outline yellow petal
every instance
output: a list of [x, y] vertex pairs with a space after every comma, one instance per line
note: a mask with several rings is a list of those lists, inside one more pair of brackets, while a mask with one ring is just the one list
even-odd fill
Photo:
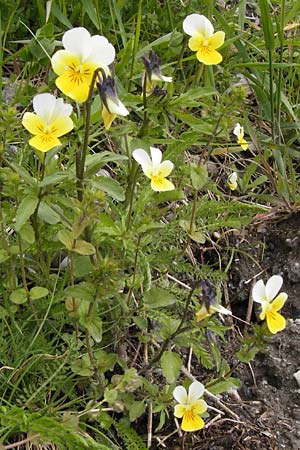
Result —
[[242, 148], [243, 150], [247, 150], [248, 148], [248, 144], [246, 140], [242, 138], [240, 138], [239, 140], [238, 138], [238, 143]]
[[225, 37], [225, 33], [223, 31], [219, 31], [215, 33], [210, 37], [208, 39], [208, 46], [212, 49], [217, 49], [223, 45]]
[[187, 409], [186, 405], [179, 404], [175, 406], [174, 411], [174, 416], [178, 418], [182, 418], [185, 413]]
[[151, 181], [151, 186], [154, 191], [162, 192], [166, 191], [170, 191], [174, 189], [175, 189], [174, 184], [169, 181], [165, 178], [157, 176], [152, 176]]
[[33, 113], [27, 112], [23, 115], [22, 124], [30, 133], [35, 135], [40, 133], [45, 130], [46, 127], [44, 122], [40, 117]]
[[76, 55], [68, 51], [64, 50], [58, 50], [53, 56], [51, 60], [52, 67], [54, 71], [57, 75], [61, 75], [70, 69], [74, 69], [80, 66], [80, 58]]
[[201, 34], [197, 34], [195, 35], [189, 39], [188, 45], [191, 50], [194, 51], [198, 51], [203, 45], [204, 38]]
[[188, 410], [190, 411], [186, 411], [183, 415], [183, 419], [181, 425], [182, 430], [191, 432], [199, 430], [204, 427], [204, 422], [202, 418], [198, 415], [193, 412], [194, 411]]
[[237, 182], [228, 182], [228, 187], [231, 188], [229, 189], [233, 191], [237, 189]]
[[198, 50], [197, 55], [197, 59], [201, 62], [206, 65], [212, 65], [219, 64], [222, 60], [223, 58], [221, 54], [215, 50], [211, 49], [207, 46], [203, 46]]
[[165, 178], [166, 177], [171, 173], [174, 167], [173, 163], [171, 161], [167, 160], [164, 160], [159, 166], [159, 168], [157, 172], [157, 176]]
[[279, 311], [284, 305], [288, 297], [286, 293], [282, 292], [276, 297], [272, 303], [272, 311]]
[[52, 135], [44, 133], [39, 135], [35, 136], [31, 139], [30, 138], [29, 144], [33, 147], [42, 152], [46, 152], [57, 146], [61, 144], [60, 140], [56, 137]]
[[206, 305], [203, 305], [200, 310], [196, 313], [196, 318], [197, 322], [201, 321], [208, 317], [210, 314], [207, 310], [205, 306]]
[[50, 135], [51, 133], [54, 137], [58, 137], [62, 136], [72, 130], [74, 126], [73, 122], [71, 118], [66, 116], [62, 116], [51, 122], [49, 126], [48, 127]]
[[116, 117], [116, 114], [113, 114], [108, 111], [107, 109], [103, 104], [102, 112], [102, 116], [104, 123], [105, 129], [109, 130], [108, 129], [110, 128], [113, 121]]
[[282, 330], [286, 327], [286, 321], [284, 317], [280, 314], [278, 312], [270, 311], [266, 313], [266, 315], [267, 325], [271, 333], [274, 334]]
[[203, 400], [198, 400], [196, 401], [190, 405], [191, 410], [196, 414], [203, 414], [207, 409], [207, 403]]

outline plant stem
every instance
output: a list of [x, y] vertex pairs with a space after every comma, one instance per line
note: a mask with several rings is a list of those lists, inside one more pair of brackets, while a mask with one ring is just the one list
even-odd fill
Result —
[[82, 149], [77, 151], [76, 158], [76, 165], [77, 187], [77, 196], [79, 201], [82, 201], [83, 197], [83, 180], [84, 176], [85, 164], [89, 140], [90, 123], [91, 113], [91, 107], [94, 87], [96, 79], [100, 69], [96, 69], [93, 75], [93, 77], [90, 85], [88, 97], [86, 101], [83, 106], [83, 110], [85, 123], [84, 139]]
[[144, 115], [143, 116], [143, 122], [140, 130], [138, 134], [138, 137], [142, 137], [144, 134], [147, 127], [148, 121], [147, 101], [147, 80], [148, 76], [146, 71], [144, 75], [143, 86], [143, 90], [142, 94], [143, 102]]
[[139, 0], [139, 4], [138, 7], [136, 25], [135, 32], [135, 36], [132, 54], [131, 64], [129, 81], [128, 84], [128, 92], [130, 92], [131, 85], [132, 81], [135, 60], [138, 47], [140, 32], [141, 28], [142, 14], [142, 6], [143, 0]]

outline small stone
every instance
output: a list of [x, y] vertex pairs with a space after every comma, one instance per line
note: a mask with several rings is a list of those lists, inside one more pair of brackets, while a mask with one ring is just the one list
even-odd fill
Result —
[[300, 388], [300, 370], [299, 370], [293, 374], [294, 378], [295, 378], [298, 385]]

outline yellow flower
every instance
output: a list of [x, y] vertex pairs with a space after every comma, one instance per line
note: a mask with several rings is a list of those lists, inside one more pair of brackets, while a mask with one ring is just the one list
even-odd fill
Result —
[[102, 101], [102, 116], [104, 123], [105, 128], [108, 129], [110, 128], [113, 121], [117, 115], [121, 116], [125, 116], [129, 114], [129, 112], [123, 103], [119, 99], [116, 90], [115, 84], [115, 80], [110, 76], [106, 76], [106, 75], [103, 69], [101, 69], [102, 76], [103, 77], [99, 76], [96, 83], [100, 97]]
[[33, 108], [35, 113], [26, 112], [23, 117], [22, 124], [34, 137], [30, 139], [29, 144], [33, 147], [42, 152], [46, 152], [61, 144], [60, 140], [58, 138], [72, 130], [74, 126], [73, 122], [69, 116], [72, 114], [72, 106], [64, 103], [62, 99], [56, 99], [56, 97], [47, 93], [36, 95], [33, 99]]
[[197, 322], [201, 321], [213, 314], [217, 312], [223, 314], [228, 315], [232, 315], [232, 312], [221, 305], [215, 304], [211, 304], [207, 309], [205, 304], [203, 304], [201, 308], [196, 314], [196, 318]]
[[243, 150], [247, 150], [248, 148], [248, 144], [246, 140], [244, 138], [244, 127], [237, 123], [234, 128], [233, 133], [237, 138], [237, 143], [241, 146]]
[[108, 65], [114, 61], [115, 55], [115, 50], [105, 37], [97, 35], [92, 37], [84, 27], [78, 27], [67, 31], [63, 36], [62, 41], [65, 50], [59, 50], [52, 57], [51, 61], [54, 72], [59, 75], [56, 81], [57, 87], [66, 95], [79, 102], [83, 102], [87, 100], [90, 87], [94, 72], [98, 68], [103, 68], [106, 73], [109, 73]]
[[175, 406], [174, 413], [175, 417], [183, 419], [181, 425], [182, 431], [191, 431], [191, 432], [199, 430], [204, 427], [204, 422], [200, 415], [204, 413], [207, 409], [207, 405], [205, 401], [198, 399], [203, 396], [204, 391], [204, 387], [202, 383], [195, 381], [189, 386], [188, 394], [186, 390], [183, 386], [178, 386], [174, 389], [173, 394], [174, 398], [179, 404]]
[[188, 44], [190, 49], [197, 52], [197, 59], [205, 65], [213, 65], [218, 64], [223, 60], [222, 55], [215, 50], [223, 45], [225, 37], [225, 33], [221, 31], [214, 33], [214, 28], [210, 21], [205, 16], [197, 14], [191, 14], [186, 17], [183, 23], [183, 30], [191, 37]]
[[237, 174], [238, 173], [234, 172], [228, 177], [227, 183], [228, 187], [232, 190], [236, 190], [237, 188]]
[[135, 160], [140, 164], [144, 173], [147, 177], [151, 179], [151, 186], [154, 191], [169, 191], [174, 189], [174, 184], [165, 178], [172, 172], [174, 166], [172, 162], [168, 160], [161, 162], [162, 156], [162, 152], [158, 149], [150, 146], [151, 159], [146, 151], [142, 149], [138, 149], [134, 150], [132, 155]]
[[281, 293], [277, 295], [281, 288], [283, 281], [282, 277], [279, 275], [273, 275], [267, 282], [265, 286], [264, 283], [261, 279], [254, 285], [252, 293], [253, 299], [256, 302], [260, 303], [262, 310], [259, 317], [262, 320], [266, 319], [267, 325], [271, 333], [274, 334], [282, 330], [286, 327], [286, 321], [284, 317], [280, 314], [278, 312], [284, 305], [288, 296], [286, 293]]
[[161, 60], [156, 54], [153, 50], [151, 50], [148, 58], [145, 54], [142, 58], [143, 62], [145, 66], [147, 78], [146, 76], [146, 91], [148, 92], [151, 90], [152, 86], [152, 82], [155, 81], [172, 82], [172, 77], [164, 76], [161, 72], [160, 66], [161, 64]]

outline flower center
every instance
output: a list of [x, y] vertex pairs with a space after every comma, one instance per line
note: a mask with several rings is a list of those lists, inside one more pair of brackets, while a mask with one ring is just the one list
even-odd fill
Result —
[[92, 73], [91, 69], [84, 67], [84, 65], [80, 65], [76, 66], [75, 64], [72, 64], [68, 66], [68, 67], [70, 82], [78, 85], [85, 83], [87, 78], [89, 78], [88, 79], [92, 77]]
[[163, 186], [164, 184], [164, 178], [160, 176], [154, 175], [152, 176], [152, 180], [156, 185]]

